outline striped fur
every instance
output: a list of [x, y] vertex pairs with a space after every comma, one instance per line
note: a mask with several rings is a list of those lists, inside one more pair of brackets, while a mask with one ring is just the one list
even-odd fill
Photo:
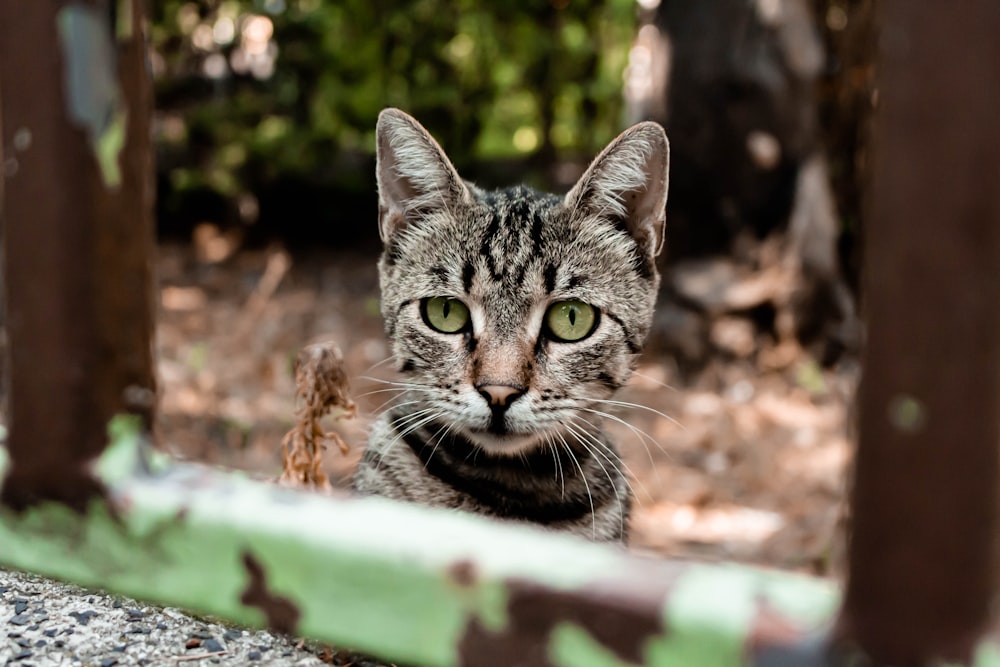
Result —
[[[488, 193], [462, 181], [439, 146], [415, 120], [398, 110], [383, 111], [377, 129], [380, 230], [385, 248], [379, 264], [383, 314], [392, 352], [405, 379], [397, 402], [376, 421], [354, 485], [361, 492], [543, 524], [601, 540], [623, 540], [630, 499], [622, 461], [601, 428], [602, 402], [628, 380], [649, 328], [659, 280], [654, 260], [662, 245], [668, 157], [667, 140], [660, 126], [646, 122], [628, 130], [605, 149], [566, 197], [540, 193], [523, 186]], [[579, 342], [558, 342], [543, 335], [543, 318], [548, 305], [572, 298], [595, 306], [599, 320], [593, 333]], [[438, 296], [457, 298], [469, 307], [473, 327], [464, 334], [443, 334], [431, 329], [420, 314], [421, 301]], [[476, 387], [505, 384], [525, 390], [498, 418]]]

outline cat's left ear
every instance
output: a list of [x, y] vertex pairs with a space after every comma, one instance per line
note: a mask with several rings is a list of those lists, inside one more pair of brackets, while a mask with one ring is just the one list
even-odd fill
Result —
[[636, 241], [643, 252], [651, 257], [659, 254], [663, 247], [669, 164], [669, 144], [663, 128], [655, 122], [642, 122], [623, 132], [595, 159], [585, 173], [565, 198], [566, 207], [583, 214], [606, 217], [621, 225]]

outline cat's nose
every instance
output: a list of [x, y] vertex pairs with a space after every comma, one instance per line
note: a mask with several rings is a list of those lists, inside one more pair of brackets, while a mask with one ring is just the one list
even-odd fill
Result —
[[494, 409], [499, 408], [506, 408], [515, 400], [519, 397], [524, 394], [523, 388], [509, 385], [478, 385], [476, 388], [486, 401], [489, 406]]

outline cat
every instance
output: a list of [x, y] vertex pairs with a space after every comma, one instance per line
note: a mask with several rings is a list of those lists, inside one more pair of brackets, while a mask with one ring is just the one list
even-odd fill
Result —
[[650, 326], [659, 280], [655, 259], [663, 246], [669, 158], [668, 140], [661, 126], [647, 121], [627, 129], [600, 154], [565, 197], [537, 192], [522, 185], [490, 192], [462, 180], [438, 143], [413, 117], [393, 108], [379, 115], [376, 134], [379, 229], [384, 248], [379, 263], [382, 313], [391, 350], [403, 380], [397, 384], [398, 401], [375, 421], [353, 484], [358, 492], [544, 525], [599, 541], [625, 541], [631, 492], [618, 451], [601, 429], [602, 405], [631, 375]]

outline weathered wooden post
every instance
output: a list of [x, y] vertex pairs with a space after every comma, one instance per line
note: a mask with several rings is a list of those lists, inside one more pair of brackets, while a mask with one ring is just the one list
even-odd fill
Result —
[[151, 296], [152, 206], [153, 194], [149, 124], [151, 96], [145, 50], [142, 1], [0, 0], [0, 115], [3, 174], [2, 223], [9, 346], [10, 472], [2, 488], [2, 502], [20, 508], [39, 499], [58, 499], [80, 508], [98, 488], [83, 466], [104, 448], [109, 418], [120, 412], [139, 412], [149, 424], [155, 400], [151, 342], [153, 322]]
[[967, 660], [987, 621], [993, 590], [994, 543], [997, 524], [998, 445], [1000, 441], [1000, 159], [1000, 39], [1000, 5], [992, 0], [952, 3], [887, 0], [882, 4], [882, 54], [874, 196], [866, 231], [868, 340], [860, 398], [860, 440], [853, 500], [853, 536], [842, 628], [880, 664], [921, 664], [931, 659]]

